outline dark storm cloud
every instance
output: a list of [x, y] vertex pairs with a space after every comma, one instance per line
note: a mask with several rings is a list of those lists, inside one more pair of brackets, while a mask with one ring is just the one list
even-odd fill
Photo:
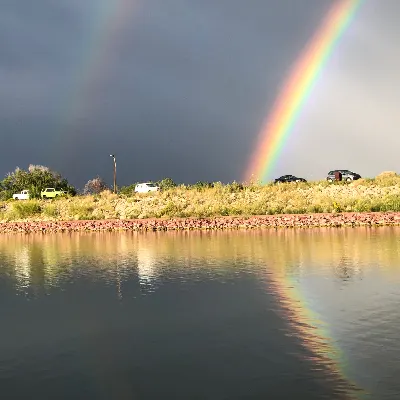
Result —
[[[112, 167], [109, 152], [117, 153], [119, 180], [121, 184], [169, 176], [178, 181], [217, 180], [228, 181], [241, 179], [262, 121], [276, 96], [279, 87], [293, 62], [327, 10], [332, 0], [277, 1], [253, 0], [188, 1], [184, 0], [132, 0], [134, 7], [127, 9], [120, 23], [110, 27], [105, 24], [101, 33], [110, 32], [96, 52], [97, 63], [92, 61], [96, 14], [106, 0], [67, 0], [49, 1], [11, 0], [0, 3], [0, 124], [3, 151], [0, 160], [0, 170], [4, 174], [16, 166], [25, 167], [30, 163], [49, 165], [65, 174], [72, 182], [80, 186], [95, 175], [101, 175], [111, 182]], [[313, 164], [292, 152], [287, 165], [306, 174], [314, 170]], [[392, 12], [397, 3], [387, 1], [386, 14]], [[302, 151], [314, 140], [305, 134]], [[375, 41], [377, 36], [366, 28], [365, 32]], [[341, 78], [361, 83], [343, 73]]]

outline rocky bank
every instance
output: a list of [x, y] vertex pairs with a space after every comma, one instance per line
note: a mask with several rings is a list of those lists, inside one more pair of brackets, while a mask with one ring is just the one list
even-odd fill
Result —
[[400, 225], [400, 212], [377, 212], [373, 213], [336, 213], [302, 214], [273, 215], [242, 217], [185, 218], [157, 219], [114, 219], [92, 220], [60, 221], [40, 221], [8, 222], [0, 223], [0, 233], [45, 233], [68, 232], [130, 231], [211, 230], [236, 229], [271, 228], [300, 228], [333, 227], [384, 226], [393, 226]]

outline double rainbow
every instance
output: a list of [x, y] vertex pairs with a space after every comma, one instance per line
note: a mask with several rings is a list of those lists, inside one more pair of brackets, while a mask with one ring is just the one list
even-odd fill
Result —
[[244, 177], [246, 181], [254, 180], [266, 181], [275, 165], [284, 145], [316, 83], [321, 72], [341, 37], [355, 16], [358, 9], [364, 0], [336, 0], [319, 28], [294, 66], [278, 97], [274, 106], [260, 132], [258, 141]]

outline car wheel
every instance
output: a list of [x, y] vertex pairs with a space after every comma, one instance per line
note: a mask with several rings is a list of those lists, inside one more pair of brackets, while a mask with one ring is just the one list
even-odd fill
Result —
[[301, 180], [296, 180], [296, 182], [301, 182]]
[[347, 177], [349, 178], [346, 178], [346, 182], [351, 182], [353, 179], [351, 177]]
[[333, 183], [333, 179], [332, 178], [328, 178], [327, 180], [329, 183]]

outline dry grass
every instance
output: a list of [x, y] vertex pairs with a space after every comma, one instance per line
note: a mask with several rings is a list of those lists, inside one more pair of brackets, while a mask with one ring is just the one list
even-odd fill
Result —
[[130, 196], [116, 195], [106, 191], [97, 196], [80, 196], [47, 201], [37, 200], [15, 202], [11, 201], [0, 203], [0, 221], [49, 220], [120, 219], [185, 217], [242, 216], [289, 213], [294, 214], [299, 213], [340, 212], [400, 211], [400, 176], [394, 173], [384, 173], [373, 179], [361, 179], [350, 184], [342, 183], [329, 184], [325, 181], [304, 183], [256, 185], [242, 186], [235, 184], [229, 185], [215, 184], [213, 188], [198, 189], [182, 186], [160, 192], [145, 194], [134, 193]]

